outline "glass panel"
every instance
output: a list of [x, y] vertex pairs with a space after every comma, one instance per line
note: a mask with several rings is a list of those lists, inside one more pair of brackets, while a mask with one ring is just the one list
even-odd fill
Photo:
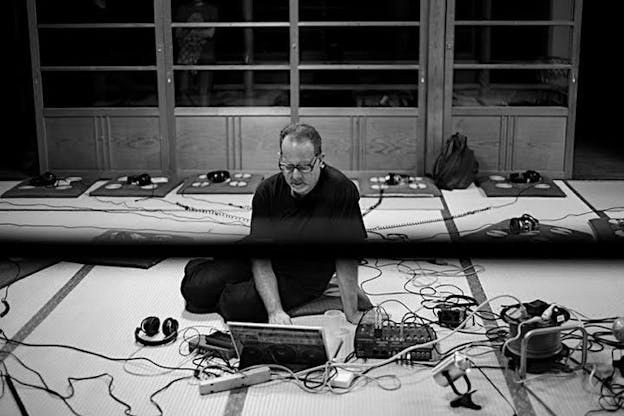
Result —
[[574, 0], [553, 0], [549, 1], [539, 0], [456, 0], [455, 20], [573, 20], [573, 14]]
[[289, 64], [289, 28], [207, 28], [201, 29], [173, 28], [175, 63], [179, 65], [221, 64]]
[[253, 106], [290, 106], [289, 71], [205, 71], [177, 70], [175, 74], [176, 106], [180, 107]]
[[382, 3], [377, 0], [299, 0], [300, 10], [299, 12], [301, 21], [420, 21], [420, 1], [412, 0], [387, 0]]
[[[558, 63], [568, 63], [571, 57], [572, 31], [571, 27], [555, 26], [512, 27], [504, 26], [485, 27], [479, 26], [456, 26], [455, 31], [455, 63], [491, 63], [514, 62], [538, 63], [543, 62]], [[552, 60], [556, 58], [556, 62]]]
[[334, 27], [332, 28], [300, 28], [301, 63], [417, 63], [419, 54], [419, 27], [405, 28], [356, 28]]
[[397, 70], [393, 71], [360, 71], [338, 70], [318, 70], [316, 71], [300, 71], [300, 77], [301, 85], [300, 102], [301, 107], [418, 107], [418, 71]]
[[37, 0], [36, 2], [38, 23], [42, 24], [49, 23], [154, 23], [154, 0], [148, 0]]
[[498, 70], [463, 69], [454, 71], [453, 106], [568, 106], [568, 89], [569, 69], [520, 70], [498, 69]]
[[44, 72], [42, 74], [44, 107], [122, 107], [129, 106], [152, 107], [158, 106], [157, 89], [157, 76], [155, 71], [140, 71], [76, 72]]
[[155, 40], [154, 28], [143, 28], [141, 29], [40, 29], [39, 34], [41, 65], [46, 66], [78, 66], [101, 65], [156, 65]]
[[[183, 22], [192, 21], [197, 18], [203, 21], [235, 22], [244, 21], [260, 21], [272, 22], [276, 21], [289, 22], [288, 0], [270, 0], [258, 1], [248, 0], [228, 1], [206, 0], [172, 0], [171, 4], [172, 10], [172, 18], [174, 22]], [[194, 18], [190, 17], [195, 14]]]

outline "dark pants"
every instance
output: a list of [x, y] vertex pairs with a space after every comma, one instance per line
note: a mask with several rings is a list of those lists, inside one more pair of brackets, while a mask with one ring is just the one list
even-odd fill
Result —
[[[225, 321], [268, 322], [268, 317], [264, 304], [256, 289], [251, 268], [251, 262], [247, 259], [225, 258], [221, 259], [193, 259], [186, 266], [181, 285], [181, 292], [186, 302], [186, 310], [193, 313], [206, 313], [217, 312], [221, 314]], [[280, 299], [285, 311], [312, 300], [322, 293], [312, 292], [303, 290], [298, 282], [277, 276]]]

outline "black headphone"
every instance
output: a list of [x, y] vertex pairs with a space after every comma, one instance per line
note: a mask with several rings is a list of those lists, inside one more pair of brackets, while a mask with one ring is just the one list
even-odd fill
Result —
[[388, 185], [398, 185], [401, 183], [402, 179], [403, 178], [401, 174], [393, 173], [391, 172], [386, 175], [385, 180], [385, 184]]
[[159, 317], [151, 316], [146, 318], [141, 322], [140, 326], [135, 329], [135, 341], [145, 346], [158, 346], [173, 342], [177, 339], [179, 322], [172, 318], [166, 318], [162, 325], [162, 331], [164, 338], [156, 340], [145, 339], [141, 334], [142, 331], [146, 336], [151, 337], [159, 333], [160, 322]]
[[529, 232], [537, 230], [539, 227], [539, 220], [528, 214], [524, 214], [520, 217], [516, 218], [511, 218], [509, 224], [509, 230], [511, 234], [517, 234]]
[[536, 183], [542, 181], [542, 177], [537, 171], [533, 170], [528, 170], [524, 172], [520, 172], [510, 173], [509, 177], [509, 181], [513, 183]]
[[29, 183], [33, 186], [51, 186], [55, 184], [57, 180], [57, 179], [56, 175], [49, 171], [46, 171], [46, 172], [38, 176], [31, 178]]
[[207, 173], [207, 178], [210, 182], [215, 183], [222, 183], [226, 181], [231, 177], [229, 172], [226, 170], [215, 170], [217, 171], [212, 171]]
[[128, 175], [126, 183], [129, 184], [137, 184], [140, 186], [144, 186], [148, 185], [152, 183], [150, 175], [146, 173], [142, 173], [144, 174], [136, 175]]

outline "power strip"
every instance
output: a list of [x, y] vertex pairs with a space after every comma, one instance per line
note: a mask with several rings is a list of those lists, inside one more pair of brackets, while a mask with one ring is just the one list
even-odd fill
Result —
[[202, 395], [229, 390], [261, 383], [268, 381], [271, 377], [271, 373], [270, 368], [265, 366], [233, 374], [229, 374], [214, 378], [201, 381], [199, 385], [199, 391]]

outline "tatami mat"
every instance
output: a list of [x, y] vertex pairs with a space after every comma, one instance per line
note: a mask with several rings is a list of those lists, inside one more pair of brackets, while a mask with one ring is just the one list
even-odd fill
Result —
[[[449, 388], [444, 388], [435, 383], [431, 375], [431, 369], [420, 366], [413, 367], [391, 364], [370, 372], [369, 376], [396, 375], [402, 384], [396, 391], [385, 391], [373, 382], [361, 386], [344, 396], [327, 393], [317, 394], [306, 393], [289, 380], [249, 388], [242, 415], [286, 415], [297, 414], [302, 416], [324, 414], [373, 415], [381, 414], [400, 415], [426, 414], [439, 415], [451, 413], [449, 402], [455, 397]], [[450, 265], [435, 265], [428, 262], [405, 261], [398, 266], [398, 260], [384, 259], [367, 259], [368, 266], [359, 266], [359, 280], [375, 305], [389, 299], [396, 299], [413, 310], [419, 309], [422, 297], [404, 292], [403, 286], [407, 283], [410, 290], [417, 292], [421, 286], [452, 284], [458, 286], [466, 295], [470, 293], [465, 277], [442, 277], [438, 278], [424, 277], [408, 282], [411, 276], [406, 270], [423, 268], [440, 271], [456, 270], [460, 267], [457, 261], [438, 259]], [[509, 406], [486, 380], [475, 371], [471, 377], [473, 388], [478, 390], [472, 398], [484, 407], [479, 414], [488, 415], [510, 414], [511, 410]], [[479, 335], [456, 334], [440, 343], [442, 353], [453, 346], [468, 341], [485, 339]], [[382, 305], [393, 320], [399, 321], [408, 310], [397, 301], [389, 301]], [[488, 375], [509, 399], [511, 394], [506, 390], [504, 377], [501, 371], [487, 369]], [[498, 366], [497, 360], [492, 353], [473, 359], [481, 365]], [[435, 318], [429, 310], [421, 309], [418, 313], [425, 317]], [[450, 330], [439, 330], [438, 339], [448, 334]], [[465, 409], [452, 411], [457, 414], [471, 412]], [[385, 386], [393, 385], [388, 379], [381, 379]], [[454, 294], [460, 292], [456, 289], [448, 288], [440, 290], [452, 290]], [[484, 329], [470, 328], [482, 333]], [[379, 273], [375, 267], [383, 273], [378, 277]]]
[[[559, 227], [567, 228], [593, 235], [592, 230], [587, 220], [598, 217], [594, 212], [561, 181], [554, 181], [566, 194], [566, 198], [487, 198], [478, 187], [472, 186], [464, 190], [443, 191], [444, 198], [447, 203], [450, 213], [455, 217], [454, 222], [461, 235], [466, 235], [508, 218], [519, 217], [526, 213], [531, 215], [542, 223]], [[480, 212], [464, 216], [460, 215], [480, 209], [491, 208]]]
[[[5, 241], [68, 242], [83, 242], [88, 241], [112, 228], [117, 229], [187, 236], [199, 242], [234, 242], [248, 234], [248, 220], [250, 216], [251, 195], [222, 195], [190, 196], [180, 195], [172, 192], [164, 198], [143, 198], [129, 197], [119, 198], [91, 197], [86, 193], [75, 199], [0, 199], [0, 208], [4, 209], [0, 229], [0, 239]], [[8, 184], [4, 181], [0, 186], [0, 190]], [[176, 203], [182, 204], [191, 209], [189, 211]]]
[[[164, 233], [192, 238], [195, 242], [221, 243], [236, 242], [248, 234], [252, 195], [179, 195], [174, 190], [163, 198], [109, 197], [91, 197], [86, 193], [75, 199], [0, 199], [0, 208], [4, 209], [3, 219], [0, 223], [0, 238], [6, 241], [71, 242], [89, 241], [109, 229], [126, 230], [148, 233]], [[417, 219], [439, 218], [443, 206], [440, 198], [390, 198], [384, 197], [378, 205], [378, 198], [360, 198], [359, 204], [363, 212], [373, 209], [366, 222], [366, 226], [391, 225], [388, 221], [374, 218], [392, 218], [392, 224], [413, 222]], [[404, 233], [411, 237], [419, 238], [432, 236], [431, 232], [438, 232], [438, 228], [408, 227]], [[0, 191], [9, 185], [14, 182], [0, 182]]]
[[[73, 263], [63, 262], [51, 266], [36, 273], [11, 284], [8, 290], [7, 300], [10, 306], [9, 312], [4, 318], [0, 318], [0, 323], [3, 330], [9, 337], [13, 337], [39, 310], [48, 301], [79, 271], [82, 265]], [[5, 289], [1, 289], [0, 293], [5, 294]]]
[[[134, 340], [134, 330], [146, 316], [174, 317], [183, 327], [204, 325], [202, 332], [224, 324], [217, 314], [197, 315], [185, 312], [179, 286], [187, 259], [167, 259], [146, 270], [100, 266], [85, 269], [79, 264], [63, 262], [12, 284], [9, 295], [11, 311], [0, 323], [9, 337], [17, 333], [82, 270], [79, 283], [67, 290], [62, 300], [46, 311], [47, 315], [28, 332], [25, 342], [68, 344], [114, 357], [145, 356], [165, 365], [180, 366], [185, 359], [178, 352], [182, 337], [172, 346], [139, 349]], [[194, 381], [182, 380], [155, 397], [165, 415], [213, 415], [217, 416], [342, 414], [347, 415], [473, 415], [475, 410], [450, 408], [449, 401], [455, 397], [451, 390], [435, 384], [429, 368], [389, 365], [371, 372], [369, 376], [397, 375], [402, 388], [389, 392], [372, 382], [344, 395], [306, 393], [290, 381], [277, 381], [236, 391], [201, 396]], [[211, 195], [190, 197], [173, 193], [163, 199], [95, 198], [84, 195], [74, 200], [0, 200], [0, 208], [41, 208], [58, 207], [103, 208], [117, 211], [113, 214], [102, 212], [3, 212], [0, 236], [24, 239], [92, 238], [110, 228], [142, 229], [152, 227], [159, 231], [227, 241], [245, 236], [249, 228], [240, 224], [216, 224], [211, 221], [230, 222], [232, 218], [210, 212], [187, 212], [175, 202], [200, 210], [215, 210], [237, 217], [250, 218], [251, 195]], [[560, 303], [593, 317], [620, 315], [624, 285], [624, 260], [494, 260], [485, 258], [471, 260], [477, 267], [478, 279], [487, 297], [508, 293], [526, 301], [537, 299]], [[180, 371], [167, 373], [148, 365], [125, 365], [126, 369], [143, 375], [129, 374], [122, 364], [64, 349], [18, 346], [13, 352], [28, 365], [41, 372], [50, 388], [68, 395], [68, 377], [84, 377], [107, 373], [114, 377], [114, 395], [132, 406], [132, 415], [159, 415], [149, 396], [177, 378], [191, 374]], [[567, 198], [486, 198], [476, 186], [464, 190], [444, 191], [444, 199], [452, 216], [493, 206], [484, 212], [456, 218], [454, 222], [461, 233], [528, 212], [544, 223], [592, 233], [587, 220], [598, 216], [563, 182], [557, 181]], [[398, 320], [410, 309], [419, 309], [422, 296], [405, 293], [405, 286], [416, 293], [423, 286], [454, 284], [445, 290], [475, 296], [462, 273], [435, 278], [432, 274], [409, 281], [417, 270], [458, 271], [459, 259], [439, 258], [436, 265], [424, 261], [383, 259], [369, 259], [359, 269], [359, 279], [375, 305], [394, 298], [383, 305], [393, 319]], [[366, 226], [388, 238], [419, 240], [450, 241], [450, 236], [442, 216], [444, 204], [440, 198], [386, 198], [363, 218]], [[528, 382], [528, 386], [546, 406], [529, 394], [531, 408], [522, 409], [521, 415], [577, 415], [596, 407], [597, 389], [588, 387], [585, 373], [568, 378], [543, 377]], [[108, 375], [94, 380], [77, 382], [71, 404], [79, 414], [124, 414], [124, 406], [110, 398], [107, 389]], [[483, 406], [478, 415], [512, 415], [511, 408], [480, 372], [470, 372], [475, 402]], [[29, 414], [65, 415], [71, 412], [59, 399], [38, 390], [17, 386]], [[40, 384], [37, 378], [9, 355], [5, 361], [11, 375], [23, 381]], [[483, 370], [510, 401], [509, 375], [496, 368]], [[443, 352], [462, 342], [485, 339], [480, 334], [456, 334], [440, 343]], [[480, 365], [498, 367], [500, 363], [492, 352], [472, 358]], [[18, 408], [6, 397], [0, 399], [0, 414], [16, 414]], [[604, 353], [590, 355], [590, 363], [605, 367], [611, 360]], [[360, 205], [364, 213], [378, 201], [373, 198], [360, 198]], [[303, 317], [297, 322], [324, 325], [323, 317]], [[494, 311], [514, 301], [502, 299], [491, 304]], [[129, 208], [161, 210], [149, 213], [121, 212]], [[434, 319], [429, 309], [417, 312]], [[450, 331], [438, 330], [438, 339]], [[475, 326], [475, 332], [482, 334], [485, 329]], [[603, 201], [596, 196], [597, 210]], [[369, 239], [382, 239], [371, 232]], [[0, 182], [0, 191], [8, 184]]]
[[[592, 318], [599, 318], [613, 316], [621, 316], [624, 291], [624, 260], [537, 260], [513, 260], [475, 259], [486, 269], [479, 276], [487, 296], [491, 297], [502, 294], [512, 294], [525, 303], [540, 299], [548, 303], [557, 303], [580, 312]], [[589, 388], [587, 373], [580, 371], [571, 377], [544, 376], [528, 382], [529, 387], [556, 415], [582, 415], [589, 410], [597, 408], [598, 387]], [[605, 371], [612, 360], [610, 354], [611, 348], [607, 347], [603, 352], [588, 354], [588, 369], [595, 363]], [[530, 395], [535, 411], [548, 412], [535, 398]], [[575, 358], [581, 358], [578, 353]]]
[[[133, 354], [148, 357], [163, 365], [178, 366], [184, 359], [178, 352], [177, 344], [163, 347], [144, 348], [139, 352], [134, 340], [134, 331], [144, 317], [154, 315], [164, 319], [170, 316], [179, 320], [181, 329], [193, 325], [223, 325], [217, 315], [197, 316], [183, 312], [183, 300], [179, 293], [179, 285], [186, 260], [178, 259], [163, 262], [148, 270], [97, 266], [85, 278], [28, 338], [25, 342], [67, 344], [115, 357], [127, 357]], [[67, 392], [67, 377], [84, 377], [107, 373], [114, 377], [114, 394], [132, 406], [132, 414], [158, 414], [157, 409], [150, 403], [149, 396], [175, 378], [189, 375], [189, 372], [177, 372], [173, 374], [137, 376], [126, 373], [122, 364], [58, 348], [39, 348], [20, 346], [14, 352], [30, 366], [40, 371], [51, 388], [60, 392]], [[184, 379], [156, 398], [167, 414], [222, 414], [227, 400], [228, 392], [213, 395], [208, 399], [199, 395], [197, 385]], [[100, 414], [122, 414], [123, 407], [107, 395], [105, 378], [77, 383], [76, 397], [70, 401], [79, 413]], [[45, 393], [31, 389], [19, 388], [22, 398], [31, 414], [64, 415], [69, 411], [59, 400]], [[8, 358], [6, 362], [10, 372], [15, 378], [35, 381], [34, 376], [18, 365], [14, 359]], [[165, 371], [157, 368], [128, 365], [133, 371], [151, 374]]]
[[624, 217], [624, 181], [618, 180], [607, 181], [591, 180], [571, 180], [567, 183], [572, 187], [596, 210], [608, 210], [607, 214], [611, 217], [615, 217], [619, 218]]

